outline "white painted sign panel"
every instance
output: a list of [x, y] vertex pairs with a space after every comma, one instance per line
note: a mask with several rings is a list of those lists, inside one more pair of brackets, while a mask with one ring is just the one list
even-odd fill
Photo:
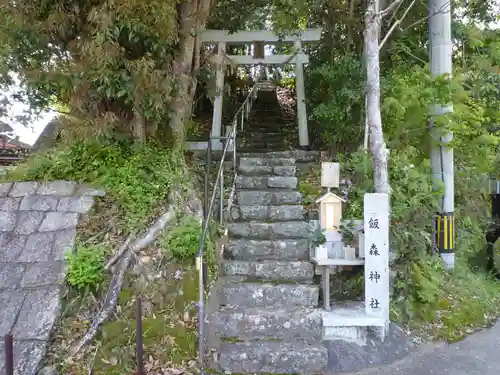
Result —
[[321, 187], [328, 187], [332, 188], [335, 187], [339, 187], [340, 171], [340, 164], [332, 162], [322, 162], [321, 181]]
[[500, 194], [500, 180], [489, 180], [490, 190], [491, 194]]
[[365, 234], [364, 238], [365, 250], [365, 310], [367, 315], [378, 316], [384, 318], [387, 323], [389, 320], [389, 196], [386, 194], [364, 194], [364, 226]]

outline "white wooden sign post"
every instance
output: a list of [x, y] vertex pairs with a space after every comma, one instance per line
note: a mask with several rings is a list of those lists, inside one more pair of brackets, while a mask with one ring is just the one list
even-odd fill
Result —
[[389, 324], [389, 196], [386, 194], [364, 194], [364, 224], [365, 236], [364, 240], [365, 248], [365, 309], [366, 315], [377, 316], [384, 319], [386, 326]]
[[340, 164], [332, 162], [322, 162], [321, 181], [321, 186], [329, 188], [339, 188], [340, 170]]
[[[326, 239], [325, 247], [327, 248], [328, 256], [338, 258], [340, 253], [338, 246], [341, 240], [339, 229], [342, 216], [342, 203], [346, 203], [343, 199], [330, 192], [330, 188], [339, 188], [340, 172], [340, 164], [333, 162], [321, 162], [321, 186], [328, 189], [326, 194], [316, 200], [316, 204], [320, 204], [320, 218], [321, 226], [324, 231]], [[340, 250], [343, 251], [342, 247]]]

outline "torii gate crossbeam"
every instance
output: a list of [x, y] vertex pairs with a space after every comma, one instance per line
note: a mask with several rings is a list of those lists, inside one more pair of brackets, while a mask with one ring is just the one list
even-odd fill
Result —
[[[305, 99], [305, 87], [304, 80], [303, 65], [309, 63], [309, 57], [301, 52], [302, 42], [310, 42], [319, 41], [321, 37], [322, 29], [318, 28], [314, 29], [297, 30], [286, 35], [280, 36], [270, 31], [263, 30], [230, 32], [226, 30], [205, 30], [200, 35], [200, 40], [204, 43], [218, 43], [218, 58], [222, 63], [224, 55], [237, 65], [251, 65], [255, 64], [276, 65], [287, 63], [295, 64], [297, 104], [297, 110], [299, 141], [300, 146], [309, 146], [307, 118]], [[234, 44], [250, 44], [257, 41], [264, 42], [268, 44], [281, 43], [293, 43], [297, 52], [295, 55], [273, 55], [262, 58], [254, 58], [253, 56], [231, 55], [227, 56], [225, 53], [227, 43]], [[218, 64], [216, 75], [216, 91], [218, 94], [214, 101], [214, 110], [212, 124], [212, 135], [215, 137], [220, 137], [222, 128], [222, 110], [224, 79], [224, 64]], [[217, 149], [223, 146], [218, 142], [214, 142], [214, 148]]]

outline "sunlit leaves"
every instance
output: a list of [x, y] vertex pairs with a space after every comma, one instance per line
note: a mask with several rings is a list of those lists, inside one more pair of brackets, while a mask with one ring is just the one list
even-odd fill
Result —
[[114, 118], [127, 124], [135, 110], [157, 126], [158, 122], [166, 123], [172, 88], [171, 63], [178, 39], [176, 0], [159, 1], [133, 0], [69, 2], [63, 0], [24, 0], [21, 8], [10, 4], [0, 10], [6, 21], [0, 28], [0, 42], [7, 47], [0, 55], [0, 67], [2, 72], [12, 71], [18, 72], [33, 107], [45, 107], [51, 102], [55, 101], [68, 106], [73, 115], [91, 121], [101, 118]]

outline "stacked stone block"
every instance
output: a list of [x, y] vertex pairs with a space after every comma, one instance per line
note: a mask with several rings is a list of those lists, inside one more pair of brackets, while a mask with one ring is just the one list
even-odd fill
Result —
[[94, 196], [104, 196], [103, 191], [69, 181], [53, 181], [49, 182], [17, 182], [0, 184], [0, 337], [2, 341], [0, 345], [0, 374], [4, 374], [4, 337], [10, 333], [14, 339], [14, 353], [15, 375], [35, 375], [45, 354], [47, 343], [60, 311], [61, 297], [61, 286], [65, 277], [65, 254], [73, 250], [76, 236], [76, 229], [80, 215], [86, 213], [92, 206]]

